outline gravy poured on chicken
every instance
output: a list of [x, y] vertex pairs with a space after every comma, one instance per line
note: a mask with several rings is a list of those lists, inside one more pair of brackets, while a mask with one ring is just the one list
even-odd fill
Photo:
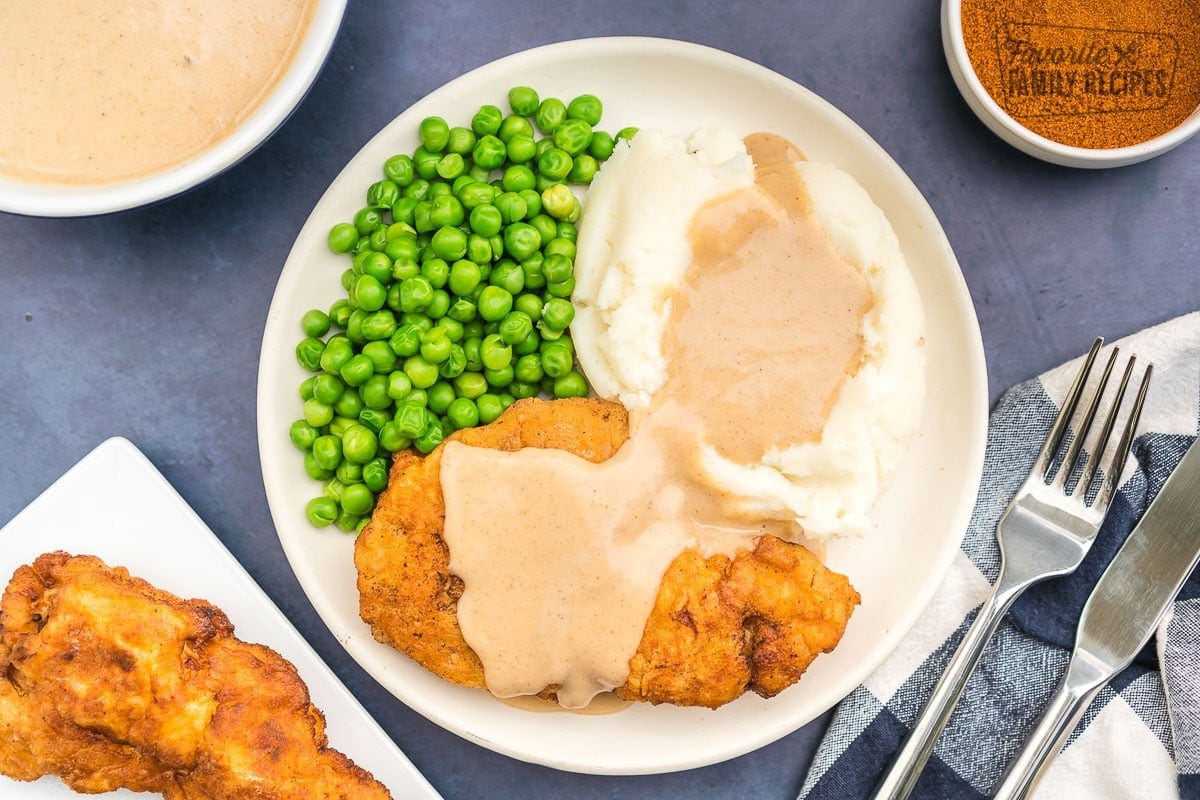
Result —
[[665, 570], [684, 549], [730, 554], [750, 548], [760, 534], [792, 535], [783, 522], [747, 518], [733, 513], [700, 475], [699, 456], [704, 442], [718, 442], [732, 457], [753, 460], [798, 435], [817, 439], [842, 381], [856, 369], [862, 344], [861, 325], [872, 296], [861, 274], [837, 254], [813, 214], [804, 182], [790, 165], [802, 156], [777, 135], [756, 134], [745, 141], [756, 166], [754, 186], [717, 198], [696, 216], [689, 231], [693, 260], [678, 291], [663, 345], [669, 376], [648, 407], [632, 413], [630, 439], [612, 459], [596, 465], [563, 451], [534, 449], [504, 452], [448, 442], [442, 455], [441, 481], [446, 507], [444, 536], [451, 554], [450, 568], [466, 585], [456, 611], [465, 639], [481, 660], [489, 690], [502, 697], [536, 693], [550, 686], [564, 707], [584, 707], [594, 695], [624, 683]]

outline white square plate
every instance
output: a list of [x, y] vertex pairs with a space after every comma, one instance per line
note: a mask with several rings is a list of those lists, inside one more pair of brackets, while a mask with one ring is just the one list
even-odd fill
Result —
[[[124, 438], [112, 438], [95, 448], [0, 531], [0, 575], [4, 585], [18, 566], [32, 562], [41, 553], [57, 550], [96, 556], [183, 598], [205, 598], [223, 610], [234, 624], [238, 638], [268, 645], [293, 663], [309, 689], [313, 703], [326, 714], [329, 744], [369, 771], [398, 798], [440, 798], [433, 789], [210, 530], [138, 449]], [[79, 797], [51, 775], [31, 783], [15, 782], [0, 775], [0, 797], [9, 800]], [[122, 790], [104, 795], [110, 798], [139, 798], [147, 796]]]

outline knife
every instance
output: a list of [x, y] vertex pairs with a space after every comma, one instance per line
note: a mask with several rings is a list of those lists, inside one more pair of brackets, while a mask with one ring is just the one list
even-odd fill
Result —
[[1063, 681], [1031, 735], [993, 795], [994, 800], [1026, 800], [1097, 694], [1136, 657], [1153, 635], [1200, 558], [1200, 439], [1194, 442], [1100, 578], [1084, 607], [1077, 631], [1076, 644]]

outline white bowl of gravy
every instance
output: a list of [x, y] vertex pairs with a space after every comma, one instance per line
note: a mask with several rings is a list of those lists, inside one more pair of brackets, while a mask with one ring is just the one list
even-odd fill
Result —
[[322, 68], [340, 26], [347, 0], [211, 0], [202, 4], [181, 4], [165, 0], [112, 1], [46, 0], [38, 3], [0, 3], [0, 117], [6, 124], [0, 126], [0, 211], [46, 217], [92, 216], [134, 208], [175, 196], [223, 172], [253, 151], [283, 124], [305, 95]]

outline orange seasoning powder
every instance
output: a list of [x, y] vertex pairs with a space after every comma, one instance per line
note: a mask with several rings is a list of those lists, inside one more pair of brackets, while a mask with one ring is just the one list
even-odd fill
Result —
[[1008, 114], [1031, 131], [1063, 144], [1090, 149], [1118, 148], [1147, 141], [1173, 129], [1200, 107], [1200, 0], [962, 0], [962, 23], [965, 44], [974, 70], [987, 91]]

